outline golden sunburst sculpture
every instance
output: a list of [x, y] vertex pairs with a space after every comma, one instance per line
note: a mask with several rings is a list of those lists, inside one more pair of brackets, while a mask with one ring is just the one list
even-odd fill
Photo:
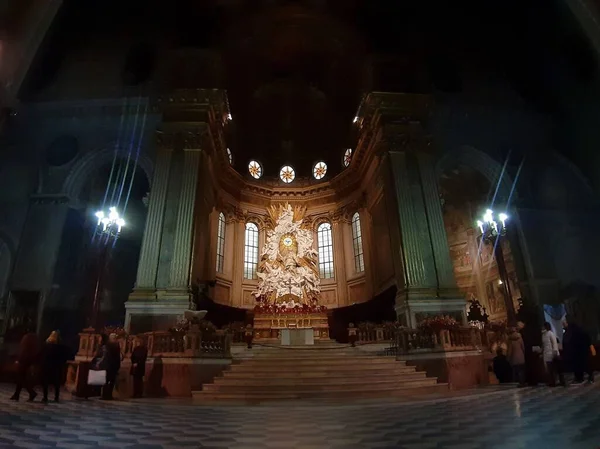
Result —
[[[276, 205], [272, 205], [267, 209], [270, 219], [272, 229], [278, 221], [279, 216], [283, 214], [283, 212], [287, 210], [288, 203], [281, 203]], [[293, 213], [293, 219], [295, 222], [304, 220], [305, 215], [307, 211], [307, 207], [305, 206], [296, 205], [292, 207]], [[305, 228], [309, 228], [303, 222], [302, 227]]]

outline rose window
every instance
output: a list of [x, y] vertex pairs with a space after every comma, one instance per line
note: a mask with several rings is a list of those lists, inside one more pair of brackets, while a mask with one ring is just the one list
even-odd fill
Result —
[[249, 173], [254, 179], [259, 179], [262, 175], [263, 171], [262, 167], [259, 162], [253, 160], [249, 163], [248, 167]]
[[322, 179], [325, 175], [327, 171], [327, 166], [325, 162], [321, 161], [321, 162], [316, 163], [313, 169], [313, 174], [314, 178], [318, 180]]
[[281, 167], [280, 174], [280, 179], [285, 183], [291, 183], [295, 178], [295, 173], [294, 169], [290, 166], [286, 166]]
[[344, 154], [343, 161], [343, 163], [344, 167], [348, 167], [350, 164], [352, 157], [352, 149], [347, 149]]

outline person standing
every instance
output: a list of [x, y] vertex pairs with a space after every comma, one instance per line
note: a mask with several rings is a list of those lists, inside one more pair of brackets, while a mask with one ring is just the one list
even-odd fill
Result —
[[130, 374], [133, 378], [133, 398], [141, 398], [143, 395], [143, 386], [147, 357], [147, 349], [142, 339], [137, 337], [135, 341], [135, 346], [131, 354], [131, 367]]
[[588, 381], [591, 383], [594, 379], [593, 372], [590, 368], [589, 359], [590, 355], [591, 339], [587, 333], [579, 326], [575, 323], [566, 319], [562, 321], [565, 330], [563, 340], [563, 346], [565, 357], [573, 371], [574, 375], [574, 383], [577, 384], [583, 383], [584, 379], [584, 373], [588, 372]]
[[105, 335], [102, 336], [102, 343], [92, 363], [93, 368], [96, 370], [102, 370], [106, 371], [106, 382], [102, 389], [101, 400], [112, 400], [114, 396], [112, 396], [118, 373], [120, 369], [121, 357], [120, 347], [117, 339], [117, 335], [113, 333], [108, 337]]
[[54, 387], [54, 401], [59, 403], [60, 389], [62, 383], [63, 369], [67, 359], [66, 348], [61, 344], [59, 331], [54, 330], [50, 335], [42, 348], [41, 357], [41, 377], [43, 392], [43, 396], [42, 403], [48, 403], [48, 388], [50, 384]]
[[509, 363], [511, 364], [513, 371], [513, 380], [518, 381], [519, 387], [525, 386], [525, 348], [523, 338], [516, 328], [513, 328], [509, 337], [508, 356]]
[[548, 379], [548, 386], [552, 387], [556, 387], [556, 377], [558, 374], [560, 386], [566, 386], [566, 385], [560, 359], [557, 337], [551, 330], [551, 325], [546, 321], [543, 326], [542, 335], [542, 355], [546, 368]]
[[19, 352], [17, 360], [17, 374], [16, 389], [13, 395], [10, 399], [14, 401], [19, 401], [21, 389], [25, 388], [29, 394], [28, 402], [33, 402], [37, 394], [32, 386], [32, 369], [39, 355], [39, 349], [37, 335], [32, 332], [28, 332], [21, 340], [19, 347]]

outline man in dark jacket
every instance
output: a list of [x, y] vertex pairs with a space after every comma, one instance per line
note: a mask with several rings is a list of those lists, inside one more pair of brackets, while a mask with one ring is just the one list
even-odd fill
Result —
[[14, 401], [19, 401], [20, 393], [23, 388], [26, 388], [29, 394], [29, 401], [31, 402], [36, 398], [37, 394], [32, 387], [32, 369], [37, 360], [39, 353], [39, 348], [37, 336], [34, 332], [28, 332], [21, 340], [19, 348], [19, 352], [17, 360], [17, 374], [16, 389], [14, 394], [10, 399]]
[[130, 374], [133, 378], [133, 398], [141, 398], [143, 394], [143, 386], [147, 357], [147, 350], [142, 339], [137, 338], [135, 342], [135, 347], [132, 352], [131, 357], [131, 367]]
[[564, 356], [574, 373], [574, 383], [582, 383], [584, 380], [584, 373], [587, 371], [589, 375], [589, 381], [593, 383], [593, 373], [588, 367], [591, 342], [591, 338], [580, 326], [566, 318], [563, 322], [563, 326], [565, 330], [563, 338], [563, 346]]
[[93, 368], [97, 370], [106, 370], [106, 383], [102, 389], [102, 394], [101, 399], [106, 400], [113, 400], [112, 394], [120, 368], [122, 356], [116, 334], [111, 334], [108, 338], [104, 335], [102, 345], [92, 363]]

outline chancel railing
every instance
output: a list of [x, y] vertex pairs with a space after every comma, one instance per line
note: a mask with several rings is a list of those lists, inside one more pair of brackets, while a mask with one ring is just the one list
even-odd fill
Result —
[[[204, 333], [198, 330], [189, 330], [185, 332], [156, 331], [137, 335], [118, 336], [118, 340], [123, 358], [129, 358], [134, 347], [134, 343], [137, 338], [143, 339], [148, 351], [148, 357], [164, 357], [219, 358], [231, 358], [231, 334], [223, 330], [217, 330], [209, 334]], [[88, 360], [94, 357], [101, 343], [101, 336], [92, 329], [87, 329], [80, 333], [79, 349], [77, 355], [79, 359]]]
[[399, 326], [393, 323], [376, 324], [372, 323], [359, 323], [357, 327], [351, 325], [348, 329], [349, 338], [355, 335], [355, 342], [359, 344], [382, 343], [389, 343], [389, 347], [385, 352], [392, 354], [406, 354], [424, 352], [444, 352], [466, 350], [489, 349], [489, 341], [494, 338], [486, 332], [475, 327], [459, 327], [443, 329], [419, 328], [415, 329]]
[[391, 339], [389, 353], [397, 355], [402, 355], [429, 352], [450, 352], [455, 351], [478, 350], [482, 349], [482, 337], [479, 329], [469, 327], [461, 328], [435, 330], [427, 329], [419, 329], [397, 328], [393, 339]]

